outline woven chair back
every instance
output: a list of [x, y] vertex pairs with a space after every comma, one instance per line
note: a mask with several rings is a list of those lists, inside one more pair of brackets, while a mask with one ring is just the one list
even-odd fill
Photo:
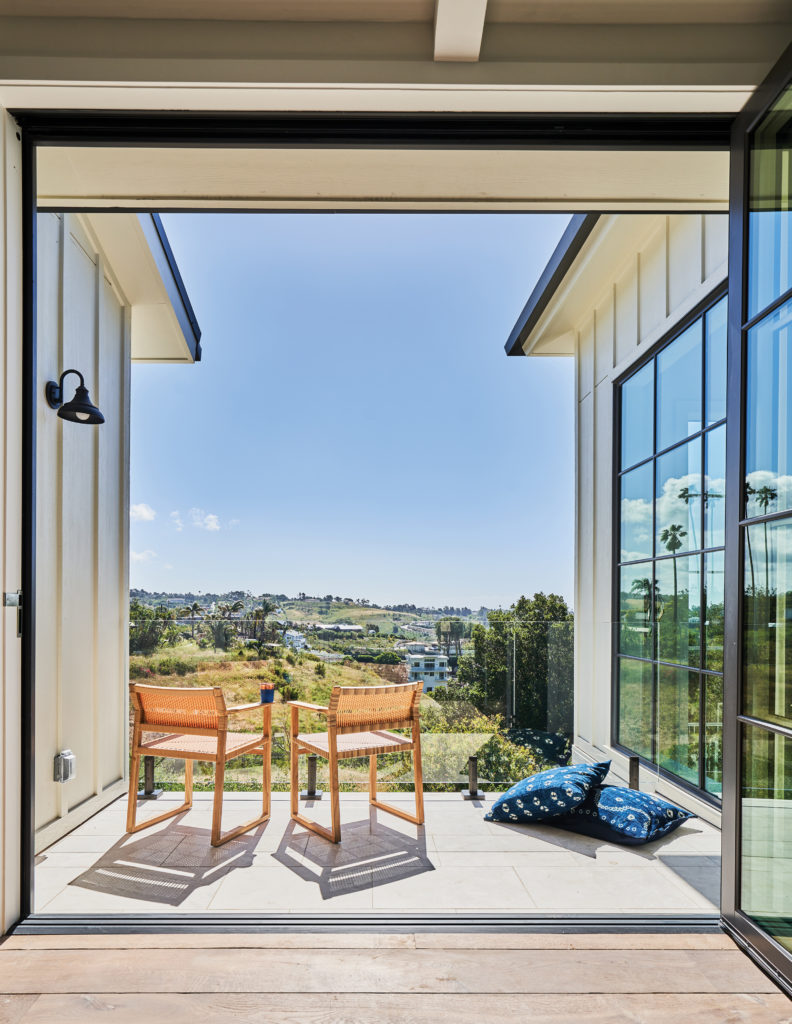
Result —
[[338, 731], [345, 732], [404, 727], [409, 726], [418, 715], [418, 703], [423, 683], [415, 683], [362, 687], [334, 686], [328, 706], [331, 712], [335, 712]]
[[170, 728], [185, 728], [218, 729], [218, 711], [224, 711], [224, 701], [220, 688], [181, 688], [159, 687], [135, 684], [130, 687], [131, 696], [141, 714], [141, 724], [153, 725]]

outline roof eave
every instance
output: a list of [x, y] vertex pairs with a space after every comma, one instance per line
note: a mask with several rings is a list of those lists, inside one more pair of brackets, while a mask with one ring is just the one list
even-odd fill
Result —
[[570, 221], [515, 324], [505, 345], [505, 351], [508, 356], [520, 356], [527, 355], [526, 345], [534, 328], [560, 286], [598, 221], [601, 214], [595, 213], [573, 214]]

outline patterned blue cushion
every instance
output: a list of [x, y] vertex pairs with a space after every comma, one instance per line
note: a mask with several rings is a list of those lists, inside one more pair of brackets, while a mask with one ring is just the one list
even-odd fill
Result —
[[552, 821], [554, 826], [606, 841], [628, 845], [640, 845], [660, 838], [668, 834], [688, 819], [696, 815], [656, 796], [627, 788], [605, 785], [591, 791], [585, 800], [569, 813]]
[[569, 736], [561, 733], [551, 733], [531, 728], [514, 728], [506, 731], [506, 735], [510, 742], [520, 746], [528, 746], [534, 749], [547, 761], [554, 761], [561, 765], [568, 764], [571, 753], [571, 740]]
[[495, 801], [490, 811], [485, 814], [485, 820], [505, 822], [530, 823], [543, 821], [565, 814], [584, 801], [589, 792], [597, 787], [607, 775], [610, 765], [610, 761], [598, 764], [566, 766], [550, 769], [531, 776], [517, 783]]

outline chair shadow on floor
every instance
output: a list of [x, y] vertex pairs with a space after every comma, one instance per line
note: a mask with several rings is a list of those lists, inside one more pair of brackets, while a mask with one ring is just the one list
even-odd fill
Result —
[[135, 900], [178, 906], [197, 890], [213, 883], [233, 870], [249, 867], [253, 864], [255, 849], [269, 822], [217, 848], [210, 845], [210, 829], [182, 825], [177, 816], [166, 828], [149, 834], [144, 833], [132, 839], [127, 835], [117, 842], [86, 871], [70, 882], [71, 886]]
[[320, 836], [311, 834], [306, 844], [304, 830], [293, 822], [289, 822], [278, 850], [271, 855], [305, 881], [318, 885], [322, 900], [327, 900], [337, 896], [366, 890], [436, 870], [426, 851], [425, 826], [410, 826], [416, 837], [385, 825], [382, 820], [388, 816], [369, 806], [368, 818], [342, 824], [341, 844], [333, 844]]

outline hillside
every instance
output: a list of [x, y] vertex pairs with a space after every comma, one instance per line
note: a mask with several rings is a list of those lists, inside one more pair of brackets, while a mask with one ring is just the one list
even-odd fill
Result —
[[403, 629], [417, 618], [425, 619], [423, 615], [419, 616], [414, 613], [391, 611], [373, 606], [348, 605], [342, 602], [330, 602], [309, 598], [302, 600], [288, 600], [281, 603], [284, 616], [293, 622], [311, 622], [344, 623], [363, 626], [376, 624], [382, 632], [390, 632], [395, 624]]

